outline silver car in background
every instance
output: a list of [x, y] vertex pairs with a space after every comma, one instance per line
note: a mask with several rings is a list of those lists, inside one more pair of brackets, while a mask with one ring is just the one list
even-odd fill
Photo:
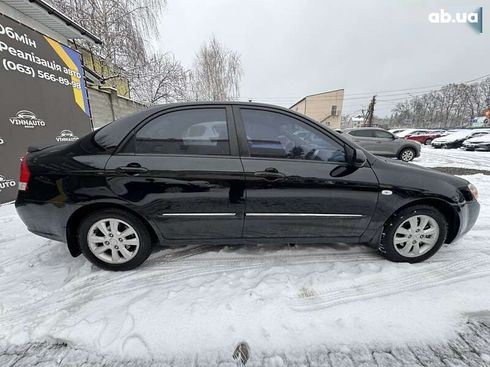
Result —
[[344, 134], [356, 143], [370, 152], [377, 155], [389, 157], [395, 157], [403, 161], [408, 162], [419, 156], [420, 156], [421, 145], [417, 142], [396, 137], [395, 135], [388, 131], [380, 128], [357, 128], [355, 129], [346, 129], [342, 132]]

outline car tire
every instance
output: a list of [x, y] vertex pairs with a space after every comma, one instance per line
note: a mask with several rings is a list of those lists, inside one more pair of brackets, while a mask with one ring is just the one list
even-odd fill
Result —
[[428, 138], [427, 140], [426, 138], [425, 145], [431, 145], [432, 141], [432, 139]]
[[404, 162], [408, 162], [412, 161], [415, 157], [416, 155], [416, 151], [412, 148], [404, 148], [399, 152], [398, 157], [398, 159], [404, 161]]
[[[143, 222], [137, 217], [129, 213], [116, 209], [107, 209], [91, 213], [81, 221], [77, 235], [78, 242], [81, 250], [84, 255], [88, 260], [102, 269], [114, 271], [122, 271], [134, 269], [139, 266], [148, 258], [152, 251], [152, 244], [151, 237], [147, 228]], [[93, 238], [89, 240], [89, 235]]]
[[[379, 247], [379, 251], [390, 261], [399, 262], [416, 263], [424, 261], [434, 255], [444, 243], [446, 238], [448, 225], [446, 219], [442, 213], [433, 207], [425, 205], [417, 205], [406, 208], [395, 214], [384, 225], [382, 237]], [[422, 225], [424, 228], [420, 229]]]

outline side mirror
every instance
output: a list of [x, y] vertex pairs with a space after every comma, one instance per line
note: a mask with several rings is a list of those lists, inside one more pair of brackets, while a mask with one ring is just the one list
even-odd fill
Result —
[[351, 163], [353, 167], [359, 168], [364, 166], [367, 160], [367, 158], [363, 150], [359, 149], [355, 149], [352, 161]]

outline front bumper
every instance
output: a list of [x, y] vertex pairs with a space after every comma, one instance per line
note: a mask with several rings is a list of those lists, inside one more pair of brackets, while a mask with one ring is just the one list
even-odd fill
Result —
[[458, 141], [454, 142], [432, 142], [431, 146], [432, 145], [435, 148], [441, 148], [450, 149], [457, 148], [462, 146], [462, 142]]
[[458, 213], [460, 225], [459, 226], [459, 230], [452, 242], [453, 242], [459, 239], [472, 229], [478, 218], [480, 210], [480, 204], [475, 200], [466, 202], [458, 207]]
[[462, 148], [468, 151], [490, 151], [490, 144], [463, 144]]

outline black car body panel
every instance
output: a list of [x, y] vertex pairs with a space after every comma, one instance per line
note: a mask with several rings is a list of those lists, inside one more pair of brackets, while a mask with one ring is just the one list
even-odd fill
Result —
[[[197, 243], [230, 244], [255, 243], [361, 243], [377, 246], [384, 224], [391, 215], [406, 206], [418, 202], [431, 202], [447, 215], [452, 230], [447, 239], [448, 243], [470, 230], [478, 216], [479, 206], [469, 193], [466, 180], [413, 165], [376, 157], [364, 150], [367, 160], [361, 167], [352, 165], [348, 160], [329, 161], [268, 157], [253, 157], [253, 151], [269, 150], [273, 156], [278, 153], [268, 141], [250, 143], [251, 138], [245, 130], [241, 109], [272, 112], [299, 121], [308, 131], [324, 136], [343, 149], [346, 157], [360, 148], [340, 134], [319, 125], [302, 115], [274, 106], [246, 103], [188, 103], [154, 107], [126, 117], [72, 143], [34, 149], [26, 156], [31, 175], [27, 191], [19, 191], [16, 203], [17, 212], [31, 231], [45, 237], [68, 243], [71, 253], [75, 256], [79, 254], [76, 243], [76, 227], [83, 215], [93, 210], [108, 207], [123, 208], [145, 221], [155, 241], [167, 246]], [[133, 145], [139, 131], [154, 119], [172, 112], [205, 109], [220, 109], [226, 117], [229, 152], [220, 155], [151, 153], [147, 154], [136, 151]]]

